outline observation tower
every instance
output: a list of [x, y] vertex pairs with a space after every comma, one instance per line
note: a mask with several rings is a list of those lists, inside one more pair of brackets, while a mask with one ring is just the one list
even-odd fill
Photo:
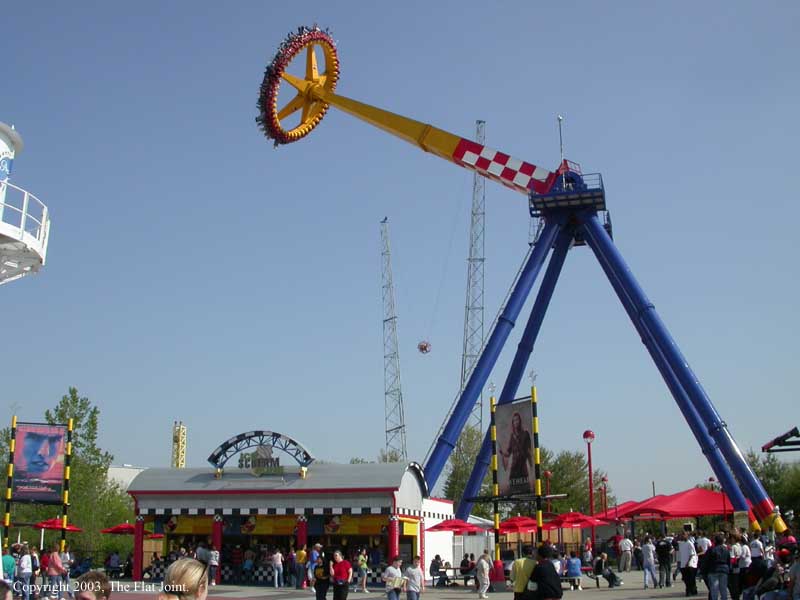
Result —
[[45, 263], [50, 223], [48, 209], [36, 196], [24, 189], [13, 185], [8, 181], [15, 157], [23, 148], [22, 138], [14, 127], [0, 121], [0, 285], [38, 271]]

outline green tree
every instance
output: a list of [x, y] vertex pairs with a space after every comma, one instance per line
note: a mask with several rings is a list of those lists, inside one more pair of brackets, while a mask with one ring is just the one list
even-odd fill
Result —
[[402, 457], [399, 451], [395, 450], [388, 450], [382, 449], [379, 451], [378, 462], [383, 463], [393, 463], [402, 461]]
[[[444, 497], [457, 503], [462, 500], [464, 491], [483, 442], [483, 434], [476, 427], [467, 425], [463, 430], [449, 458], [449, 471], [444, 490]], [[473, 514], [486, 518], [491, 517], [493, 510], [491, 503], [479, 503], [474, 505]], [[484, 496], [491, 496], [491, 472], [486, 473], [479, 495]]]
[[746, 453], [746, 460], [762, 483], [769, 496], [774, 499], [778, 494], [785, 472], [785, 464], [778, 460], [775, 454], [768, 453], [763, 455], [756, 452], [751, 448]]
[[[67, 535], [69, 544], [80, 553], [102, 554], [114, 548], [124, 553], [132, 549], [132, 540], [127, 536], [109, 536], [100, 534], [100, 529], [134, 519], [133, 504], [130, 498], [115, 482], [109, 481], [107, 472], [114, 457], [97, 446], [100, 411], [85, 397], [81, 397], [76, 388], [70, 387], [68, 392], [52, 410], [45, 411], [44, 420], [50, 424], [65, 424], [73, 418], [73, 452], [71, 460], [71, 469], [68, 517], [69, 522], [83, 529], [83, 533]], [[13, 523], [31, 523], [61, 515], [61, 506], [46, 506], [31, 504], [14, 504], [13, 509]], [[0, 451], [7, 462], [10, 431], [7, 427], [0, 435], [2, 446]], [[60, 539], [60, 530], [46, 533], [48, 543]], [[27, 537], [39, 537], [32, 530]]]
[[[574, 510], [589, 514], [588, 465], [585, 454], [580, 451], [562, 451], [553, 456], [551, 452], [542, 449], [542, 470], [548, 470], [552, 473], [550, 490], [552, 494], [567, 494], [567, 498], [561, 499], [555, 499], [551, 501], [552, 511], [558, 513]], [[594, 504], [595, 513], [601, 512], [602, 508], [601, 494], [600, 490], [602, 478], [607, 475], [604, 470], [593, 468]], [[608, 506], [613, 506], [616, 501], [611, 486], [607, 486], [606, 494]]]
[[367, 464], [371, 462], [366, 459], [361, 457], [353, 457], [349, 459], [349, 464]]

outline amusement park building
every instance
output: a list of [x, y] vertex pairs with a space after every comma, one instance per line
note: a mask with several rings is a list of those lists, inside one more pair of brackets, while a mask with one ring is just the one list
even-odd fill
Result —
[[[320, 542], [326, 549], [341, 548], [349, 553], [363, 547], [368, 548], [373, 558], [380, 556], [382, 563], [397, 553], [408, 559], [416, 554], [432, 557], [435, 553], [452, 562], [452, 533], [426, 533], [424, 529], [453, 516], [453, 504], [449, 501], [430, 498], [421, 467], [416, 464], [389, 463], [349, 464], [314, 463], [296, 469], [286, 468], [280, 474], [258, 476], [248, 469], [189, 468], [185, 469], [147, 468], [135, 478], [127, 490], [135, 502], [137, 518], [134, 576], [141, 577], [143, 564], [148, 565], [151, 557], [142, 555], [142, 539], [146, 532], [164, 535], [164, 549], [205, 541], [222, 550], [222, 566], [219, 576], [223, 582], [233, 574], [233, 567], [226, 558], [229, 550], [237, 545], [259, 549], [308, 545]], [[272, 582], [272, 568], [267, 564], [256, 572], [256, 581]], [[380, 575], [374, 564], [375, 578]]]

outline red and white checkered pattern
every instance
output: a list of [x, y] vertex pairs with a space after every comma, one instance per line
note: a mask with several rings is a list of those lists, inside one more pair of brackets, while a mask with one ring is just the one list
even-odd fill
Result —
[[469, 140], [461, 139], [453, 155], [454, 162], [466, 168], [474, 170], [490, 179], [497, 181], [510, 188], [527, 195], [531, 191], [542, 194], [549, 191], [558, 175], [540, 167], [517, 159], [498, 151]]

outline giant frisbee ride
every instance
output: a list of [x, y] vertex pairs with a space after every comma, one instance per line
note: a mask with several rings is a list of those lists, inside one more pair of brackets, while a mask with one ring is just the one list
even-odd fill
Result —
[[[267, 67], [259, 94], [257, 122], [267, 137], [277, 145], [298, 141], [313, 130], [332, 106], [459, 166], [475, 171], [526, 196], [531, 214], [542, 218], [545, 224], [517, 280], [458, 401], [454, 404], [425, 462], [425, 478], [432, 491], [505, 344], [551, 250], [552, 254], [499, 398], [501, 404], [514, 400], [569, 248], [573, 245], [587, 244], [594, 253], [728, 497], [737, 511], [748, 511], [748, 500], [762, 525], [780, 532], [786, 528], [780, 513], [745, 460], [734, 439], [688, 363], [611, 239], [608, 223], [604, 225], [597, 213], [606, 211], [604, 186], [600, 174], [583, 174], [575, 163], [564, 160], [554, 172], [421, 122], [336, 94], [340, 69], [335, 44], [328, 31], [302, 27], [285, 39], [272, 62]], [[456, 515], [464, 520], [473, 506], [469, 498], [477, 496], [490, 459], [491, 447], [488, 431]], [[541, 494], [537, 494], [537, 511], [541, 516]], [[536, 480], [536, 489], [541, 490], [541, 482]]]

